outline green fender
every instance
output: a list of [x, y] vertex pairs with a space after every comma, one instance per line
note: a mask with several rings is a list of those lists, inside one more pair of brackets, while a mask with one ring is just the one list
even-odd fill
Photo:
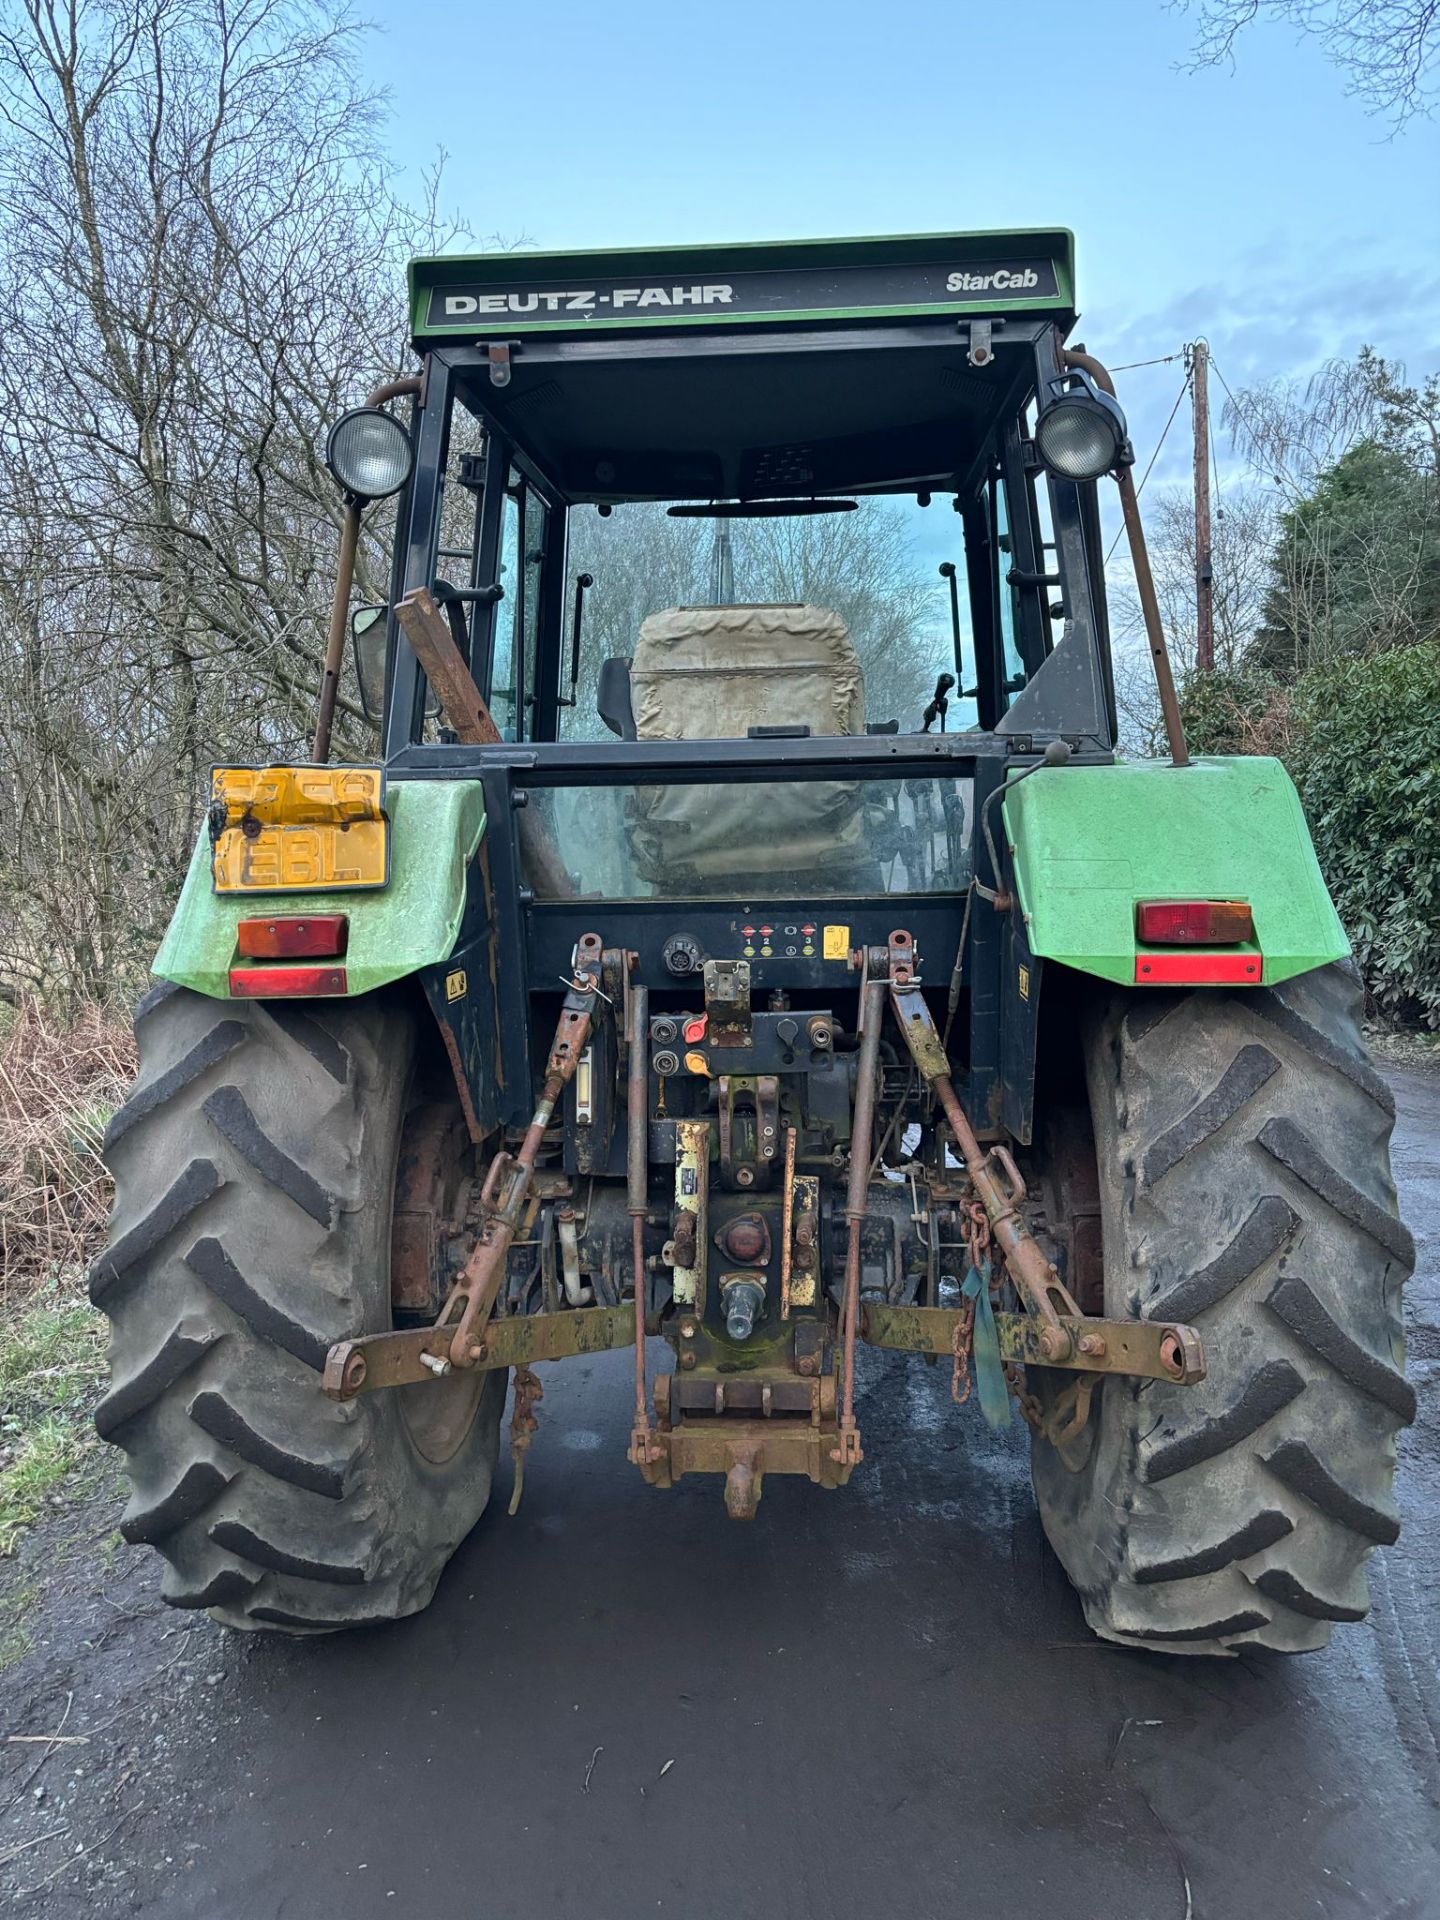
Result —
[[1018, 899], [1031, 952], [1123, 985], [1136, 985], [1135, 906], [1146, 899], [1243, 899], [1250, 903], [1267, 986], [1348, 955], [1349, 942], [1325, 887], [1296, 790], [1280, 761], [1266, 757], [1204, 757], [1181, 769], [1164, 762], [1122, 761], [1112, 766], [1043, 769], [1006, 794], [1003, 806]]
[[228, 974], [236, 955], [237, 921], [281, 910], [288, 916], [343, 911], [348, 917], [348, 946], [344, 961], [349, 995], [362, 994], [451, 956], [465, 907], [467, 867], [478, 849], [486, 825], [482, 789], [478, 781], [409, 781], [389, 783], [384, 806], [391, 821], [390, 879], [384, 888], [352, 892], [286, 893], [282, 895], [216, 895], [212, 888], [209, 833], [202, 830], [179, 901], [151, 970], [157, 975], [215, 998], [229, 999]]

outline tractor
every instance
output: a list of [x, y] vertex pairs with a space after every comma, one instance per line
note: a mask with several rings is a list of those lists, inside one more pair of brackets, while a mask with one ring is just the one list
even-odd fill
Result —
[[[120, 1530], [162, 1556], [165, 1600], [239, 1628], [316, 1633], [415, 1613], [491, 1499], [510, 1379], [516, 1498], [537, 1418], [538, 1364], [616, 1349], [634, 1356], [628, 1461], [655, 1489], [710, 1475], [734, 1520], [756, 1523], [767, 1479], [792, 1474], [833, 1492], [870, 1470], [864, 1407], [904, 1376], [862, 1347], [927, 1355], [971, 1418], [1028, 1423], [1038, 1514], [1096, 1635], [1160, 1652], [1310, 1651], [1367, 1611], [1366, 1555], [1396, 1538], [1394, 1447], [1415, 1406], [1403, 1369], [1401, 1290], [1414, 1258], [1388, 1166], [1393, 1101], [1361, 1042], [1362, 990], [1289, 778], [1277, 760], [1190, 755], [1144, 544], [1125, 417], [1104, 364], [1077, 344], [1072, 236], [1034, 230], [593, 253], [445, 256], [411, 263], [410, 322], [418, 366], [332, 425], [325, 458], [343, 499], [343, 532], [311, 760], [214, 769], [191, 867], [136, 1016], [139, 1076], [107, 1135], [116, 1211], [90, 1286], [114, 1336], [98, 1432], [124, 1450], [131, 1490]], [[1119, 749], [1100, 505], [1115, 487], [1167, 750], [1138, 758]], [[375, 507], [394, 524], [386, 604], [355, 605], [356, 558]], [[358, 697], [376, 728], [370, 760], [331, 757]]]

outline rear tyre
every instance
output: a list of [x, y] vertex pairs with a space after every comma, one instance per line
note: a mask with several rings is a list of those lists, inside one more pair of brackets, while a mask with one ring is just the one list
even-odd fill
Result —
[[411, 1099], [420, 1100], [415, 1017], [398, 996], [291, 1007], [218, 1001], [162, 984], [137, 1009], [140, 1073], [106, 1140], [117, 1191], [109, 1245], [91, 1271], [91, 1296], [112, 1321], [111, 1384], [95, 1415], [99, 1434], [124, 1449], [132, 1491], [120, 1528], [127, 1540], [152, 1544], [165, 1560], [164, 1598], [175, 1607], [206, 1609], [229, 1626], [309, 1632], [396, 1618], [426, 1606], [447, 1559], [485, 1510], [498, 1451], [505, 1373], [461, 1377], [336, 1404], [320, 1392], [320, 1371], [333, 1341], [391, 1326], [391, 1239], [396, 1170]]
[[[1329, 966], [1268, 991], [1116, 994], [1094, 1004], [1083, 1042], [1100, 1183], [1106, 1313], [1194, 1324], [1205, 1343], [1208, 1377], [1192, 1388], [1112, 1377], [1097, 1387], [1087, 1427], [1063, 1449], [1037, 1436], [1031, 1466], [1045, 1532], [1081, 1596], [1090, 1627], [1107, 1639], [1169, 1651], [1218, 1654], [1249, 1644], [1293, 1653], [1324, 1646], [1336, 1621], [1360, 1620], [1369, 1608], [1363, 1561], [1399, 1533], [1392, 1497], [1396, 1432], [1414, 1418], [1414, 1393], [1404, 1377], [1401, 1289], [1413, 1266], [1413, 1242], [1399, 1219], [1388, 1159], [1394, 1100], [1366, 1057], [1358, 1028], [1362, 989], [1349, 966]], [[1047, 1405], [1074, 1381], [1054, 1370], [1032, 1376]]]

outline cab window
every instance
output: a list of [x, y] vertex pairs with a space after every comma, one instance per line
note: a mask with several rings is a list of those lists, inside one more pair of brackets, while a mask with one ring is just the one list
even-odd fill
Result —
[[502, 511], [497, 578], [504, 592], [495, 612], [490, 699], [491, 712], [504, 739], [513, 741], [532, 736], [539, 623], [540, 580], [550, 513], [544, 500], [512, 468]]

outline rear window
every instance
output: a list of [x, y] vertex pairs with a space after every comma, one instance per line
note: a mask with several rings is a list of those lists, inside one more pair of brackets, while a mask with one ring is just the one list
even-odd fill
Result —
[[531, 787], [523, 818], [522, 861], [535, 898], [654, 899], [683, 895], [697, 901], [799, 895], [809, 898], [962, 892], [969, 884], [973, 781], [929, 776], [916, 779], [658, 783], [573, 787]]

